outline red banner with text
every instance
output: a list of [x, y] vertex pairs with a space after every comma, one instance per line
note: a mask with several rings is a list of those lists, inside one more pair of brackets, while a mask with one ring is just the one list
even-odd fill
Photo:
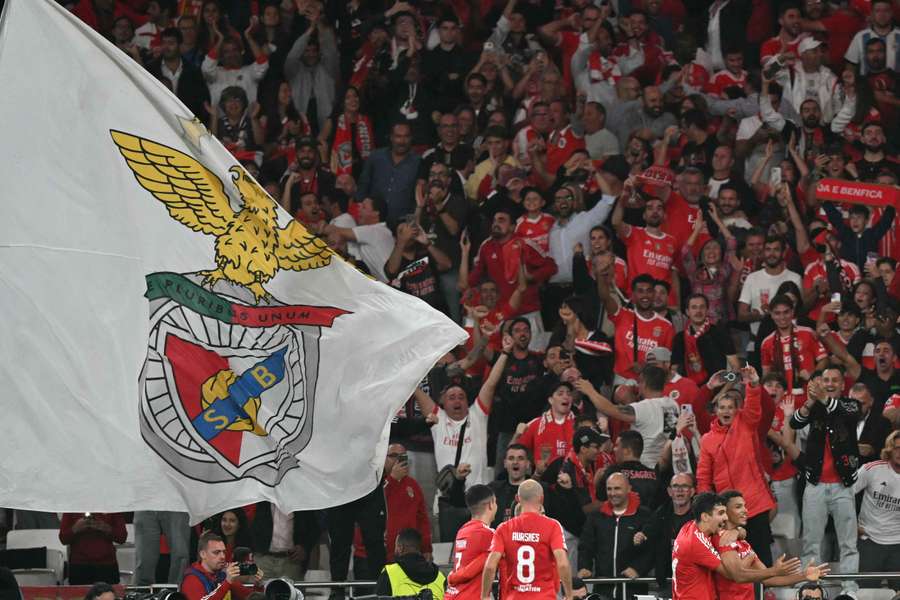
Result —
[[897, 187], [837, 179], [826, 178], [819, 181], [816, 190], [816, 196], [819, 201], [826, 200], [859, 204], [863, 204], [871, 206], [898, 206], [900, 199], [900, 191]]

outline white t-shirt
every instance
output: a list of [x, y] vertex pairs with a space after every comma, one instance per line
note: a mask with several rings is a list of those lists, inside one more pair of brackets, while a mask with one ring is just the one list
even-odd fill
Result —
[[644, 442], [644, 447], [640, 462], [649, 468], [655, 468], [663, 448], [671, 433], [675, 431], [675, 426], [679, 412], [679, 404], [669, 396], [641, 400], [630, 405], [635, 410], [635, 421], [631, 428], [641, 434]]
[[[470, 407], [464, 441], [459, 463], [470, 464], [471, 472], [466, 478], [465, 485], [466, 489], [477, 484], [487, 484], [492, 480], [488, 473], [487, 458], [487, 435], [488, 414], [480, 400], [476, 400]], [[456, 457], [458, 435], [464, 420], [456, 421], [450, 418], [442, 408], [437, 408], [438, 421], [430, 430], [434, 443], [434, 454], [438, 472], [446, 465], [453, 465]]]
[[[802, 279], [800, 275], [786, 268], [778, 275], [769, 275], [764, 268], [749, 274], [742, 288], [739, 301], [749, 305], [751, 310], [757, 310], [762, 311], [762, 306], [771, 302], [781, 284], [787, 281], [794, 281], [802, 291]], [[759, 321], [751, 323], [751, 332], [755, 336], [759, 328]]]
[[356, 226], [352, 228], [357, 241], [355, 249], [348, 243], [348, 252], [356, 258], [363, 261], [370, 270], [372, 275], [384, 283], [389, 283], [383, 269], [395, 245], [395, 241], [391, 232], [385, 224], [382, 222], [377, 224]]
[[868, 463], [857, 471], [857, 479], [854, 485], [854, 493], [864, 492], [858, 519], [859, 526], [866, 532], [866, 536], [879, 545], [900, 544], [900, 476], [887, 461], [880, 460]]

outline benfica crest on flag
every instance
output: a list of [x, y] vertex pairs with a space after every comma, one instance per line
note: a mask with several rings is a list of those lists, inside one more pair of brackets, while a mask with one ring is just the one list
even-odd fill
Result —
[[262, 500], [273, 502], [284, 512], [323, 508], [350, 502], [370, 492], [380, 481], [391, 418], [438, 358], [466, 338], [461, 328], [420, 300], [361, 275], [282, 209], [167, 89], [129, 57], [52, 0], [7, 0], [0, 25], [0, 78], [8, 84], [0, 114], [0, 172], [7, 201], [0, 225], [0, 284], [7, 326], [0, 363], [1, 408], [7, 419], [0, 452], [4, 457], [0, 506], [49, 511], [179, 510], [189, 512], [194, 522], [226, 509]]

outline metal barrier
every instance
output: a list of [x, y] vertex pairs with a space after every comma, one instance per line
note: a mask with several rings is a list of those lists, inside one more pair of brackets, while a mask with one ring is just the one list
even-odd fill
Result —
[[[323, 581], [319, 582], [294, 582], [294, 586], [300, 590], [315, 588], [344, 588], [348, 590], [348, 598], [361, 597], [353, 595], [353, 587], [372, 587], [376, 586], [376, 581], [344, 581], [334, 582]], [[829, 574], [820, 579], [826, 587], [831, 582], [838, 582], [849, 579], [856, 580], [876, 580], [891, 579], [900, 580], [900, 572], [888, 572], [884, 573]], [[596, 584], [614, 584], [622, 586], [623, 597], [627, 597], [627, 588], [629, 584], [656, 584], [657, 580], [655, 577], [641, 577], [632, 579], [623, 577], [609, 577], [605, 578], [589, 578], [583, 579], [584, 583], [589, 586]]]

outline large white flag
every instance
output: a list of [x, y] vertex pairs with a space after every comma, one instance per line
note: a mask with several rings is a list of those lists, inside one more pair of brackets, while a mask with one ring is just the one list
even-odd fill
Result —
[[380, 477], [390, 419], [437, 357], [464, 339], [463, 330], [422, 302], [360, 275], [279, 208], [172, 94], [128, 57], [51, 0], [8, 0], [0, 29], [0, 198], [0, 295], [4, 320], [0, 358], [0, 506], [56, 511], [188, 510], [195, 520], [230, 507], [267, 499], [285, 510], [320, 508], [350, 501], [372, 490]]

